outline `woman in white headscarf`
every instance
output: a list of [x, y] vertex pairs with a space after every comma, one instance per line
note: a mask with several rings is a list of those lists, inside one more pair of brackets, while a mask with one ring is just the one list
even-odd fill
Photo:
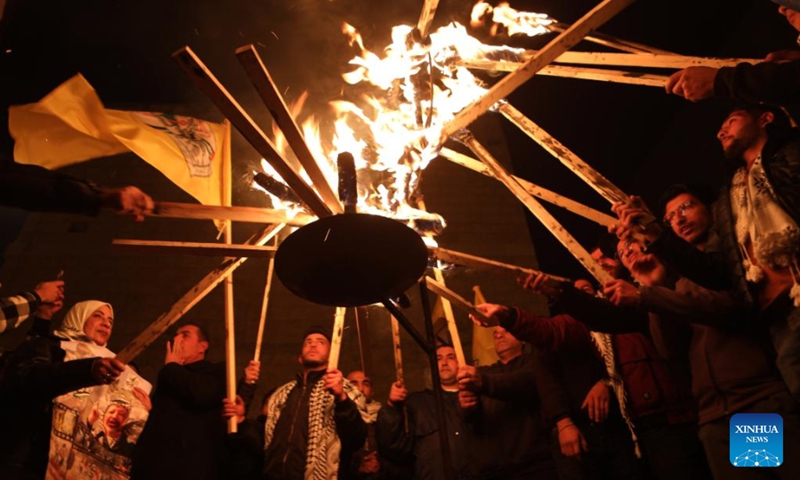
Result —
[[[97, 300], [77, 303], [67, 314], [61, 326], [53, 335], [32, 338], [19, 346], [4, 369], [0, 386], [0, 423], [4, 430], [0, 438], [0, 471], [12, 478], [44, 478], [48, 462], [48, 455], [53, 418], [53, 399], [70, 392], [84, 391], [89, 387], [111, 383], [123, 372], [126, 366], [114, 359], [114, 354], [105, 347], [113, 327], [113, 310], [109, 304]], [[35, 314], [44, 318], [51, 317], [62, 305], [61, 304], [41, 305]], [[78, 420], [70, 411], [58, 416], [65, 426]]]

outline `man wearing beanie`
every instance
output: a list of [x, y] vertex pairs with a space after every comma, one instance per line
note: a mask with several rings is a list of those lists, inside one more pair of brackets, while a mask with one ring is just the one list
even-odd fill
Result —
[[302, 372], [297, 374], [296, 379], [276, 389], [267, 401], [266, 410], [264, 480], [299, 480], [338, 479], [341, 464], [345, 471], [349, 462], [340, 462], [341, 458], [349, 459], [355, 450], [363, 446], [366, 439], [366, 425], [362, 418], [362, 412], [366, 415], [365, 398], [358, 389], [344, 379], [341, 370], [327, 367], [331, 339], [323, 327], [313, 326], [305, 332], [298, 361], [303, 367]]

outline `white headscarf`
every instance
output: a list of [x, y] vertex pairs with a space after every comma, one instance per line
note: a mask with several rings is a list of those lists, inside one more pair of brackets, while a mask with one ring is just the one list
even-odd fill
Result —
[[[94, 300], [87, 300], [74, 305], [67, 313], [59, 328], [54, 333], [61, 338], [78, 341], [91, 342], [84, 332], [84, 326], [87, 319], [96, 311], [101, 307], [106, 306], [110, 309], [113, 317], [113, 309], [111, 305], [105, 302]], [[98, 346], [105, 347], [106, 343]]]

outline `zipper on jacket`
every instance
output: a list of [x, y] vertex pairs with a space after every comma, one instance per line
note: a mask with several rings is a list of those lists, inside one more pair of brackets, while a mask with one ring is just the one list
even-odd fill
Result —
[[284, 472], [284, 476], [285, 474], [286, 463], [288, 456], [289, 452], [292, 445], [292, 441], [295, 428], [296, 424], [297, 416], [300, 406], [305, 396], [305, 392], [307, 387], [306, 383], [304, 382], [301, 392], [301, 394], [295, 407], [294, 411], [287, 444], [287, 448], [282, 461]]

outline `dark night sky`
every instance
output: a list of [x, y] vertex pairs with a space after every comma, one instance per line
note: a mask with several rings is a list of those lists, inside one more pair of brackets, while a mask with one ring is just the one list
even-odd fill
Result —
[[[254, 42], [279, 85], [287, 86], [289, 100], [308, 88], [313, 102], [325, 103], [340, 87], [339, 74], [352, 54], [339, 30], [342, 19], [361, 30], [369, 47], [385, 46], [391, 24], [415, 22], [423, 1], [395, 0], [227, 0], [175, 0], [103, 1], [7, 0], [2, 25], [0, 107], [35, 101], [77, 72], [81, 72], [97, 90], [107, 107], [144, 109], [159, 105], [179, 105], [180, 112], [215, 120], [222, 118], [170, 58], [172, 51], [189, 44], [227, 87], [247, 105], [256, 99], [232, 52], [236, 47]], [[698, 180], [718, 184], [721, 158], [714, 136], [726, 106], [712, 101], [696, 105], [666, 94], [659, 88], [537, 77], [512, 95], [509, 101], [630, 194], [641, 194], [652, 203], [664, 187], [677, 181]], [[683, 54], [710, 56], [762, 57], [772, 50], [796, 47], [796, 35], [769, 0], [722, 1], [673, 0], [668, 2], [640, 0], [601, 28], [601, 32]], [[504, 127], [518, 175], [600, 209], [609, 208], [605, 202], [551, 157], [507, 122]], [[543, 269], [566, 275], [582, 275], [580, 267], [534, 219], [530, 229]], [[546, 12], [562, 22], [573, 22], [598, 2], [591, 0], [515, 0], [510, 5], [521, 10]], [[583, 244], [591, 245], [601, 230], [582, 219], [552, 209]], [[466, 21], [472, 3], [442, 0], [435, 25], [452, 20]], [[514, 45], [537, 48], [553, 36], [512, 41]], [[12, 145], [5, 131], [0, 145], [6, 153]], [[602, 50], [593, 44], [583, 43], [577, 48]]]

